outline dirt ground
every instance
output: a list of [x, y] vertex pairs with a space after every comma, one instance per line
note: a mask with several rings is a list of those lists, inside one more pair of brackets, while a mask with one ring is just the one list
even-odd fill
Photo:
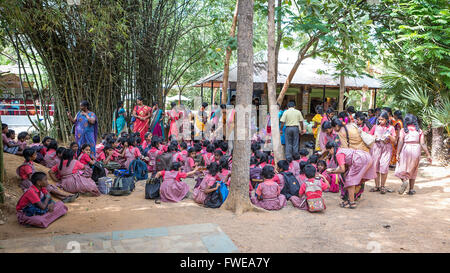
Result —
[[[9, 219], [6, 224], [0, 226], [0, 240], [5, 239], [126, 230], [200, 223], [217, 223], [242, 252], [450, 252], [450, 168], [431, 166], [424, 166], [420, 168], [416, 186], [417, 195], [412, 196], [399, 194], [395, 192], [384, 195], [368, 192], [374, 183], [368, 182], [361, 201], [355, 210], [339, 208], [339, 193], [324, 193], [327, 209], [324, 213], [314, 214], [296, 209], [288, 201], [288, 206], [279, 211], [268, 212], [250, 212], [237, 216], [232, 212], [221, 209], [210, 209], [199, 206], [190, 199], [177, 203], [169, 203], [155, 204], [153, 200], [144, 199], [144, 181], [137, 182], [136, 189], [131, 195], [118, 197], [103, 195], [99, 197], [90, 197], [82, 196], [73, 203], [67, 204], [69, 211], [67, 215], [59, 219], [46, 229], [28, 228], [18, 224], [13, 208], [21, 194], [15, 172], [16, 167], [22, 162], [22, 158], [6, 154], [7, 176], [5, 186], [8, 203], [2, 208]], [[400, 187], [400, 180], [394, 177], [391, 170], [386, 187], [396, 190]], [[186, 179], [192, 190], [195, 181], [191, 179]], [[40, 170], [46, 170], [45, 166], [36, 168]]]

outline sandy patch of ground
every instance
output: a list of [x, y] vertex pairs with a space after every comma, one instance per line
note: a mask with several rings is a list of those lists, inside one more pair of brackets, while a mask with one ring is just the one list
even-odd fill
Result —
[[[128, 196], [117, 197], [106, 195], [98, 197], [80, 197], [75, 203], [67, 204], [69, 212], [46, 229], [28, 228], [18, 224], [12, 209], [21, 192], [17, 185], [14, 169], [22, 162], [23, 158], [7, 155], [5, 162], [7, 166], [7, 179], [5, 186], [9, 202], [8, 219], [7, 224], [0, 226], [0, 239], [45, 236], [68, 234], [114, 231], [200, 223], [217, 223], [233, 241], [241, 252], [369, 252], [373, 251], [390, 252], [450, 252], [450, 170], [443, 167], [421, 167], [416, 184], [417, 194], [413, 196], [390, 193], [384, 194], [368, 192], [374, 183], [368, 181], [365, 192], [356, 210], [339, 208], [339, 194], [329, 193], [324, 194], [327, 209], [325, 213], [313, 214], [295, 209], [291, 203], [281, 211], [267, 212], [251, 212], [238, 216], [223, 209], [210, 209], [199, 206], [190, 199], [177, 203], [169, 203], [155, 204], [153, 200], [144, 199], [144, 180], [137, 183], [135, 192]], [[387, 187], [397, 190], [400, 185], [400, 180], [394, 177], [392, 171], [388, 178]], [[192, 179], [186, 180], [192, 189], [194, 184]], [[46, 170], [45, 166], [36, 169]]]

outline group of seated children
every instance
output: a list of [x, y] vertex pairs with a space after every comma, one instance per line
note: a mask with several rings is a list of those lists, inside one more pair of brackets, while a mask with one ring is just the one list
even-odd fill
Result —
[[294, 152], [292, 158], [278, 161], [275, 168], [273, 161], [268, 153], [260, 151], [260, 146], [257, 142], [252, 145], [252, 157], [251, 157], [249, 193], [251, 201], [256, 206], [269, 210], [278, 210], [286, 206], [287, 201], [291, 201], [292, 205], [299, 209], [313, 211], [320, 211], [326, 208], [322, 198], [322, 191], [335, 192], [339, 192], [339, 176], [332, 174], [326, 174], [327, 165], [326, 161], [320, 159], [315, 153], [308, 157], [309, 151], [301, 148], [299, 152]]
[[[17, 208], [19, 223], [30, 224], [34, 223], [29, 217], [40, 216], [44, 213], [50, 213], [59, 202], [53, 203], [46, 199], [51, 195], [61, 200], [60, 204], [74, 201], [81, 193], [98, 197], [101, 193], [92, 177], [94, 164], [101, 162], [105, 169], [129, 168], [131, 163], [137, 159], [145, 162], [149, 173], [154, 177], [161, 178], [160, 197], [161, 202], [178, 202], [187, 197], [189, 192], [189, 186], [181, 180], [191, 176], [197, 181], [193, 189], [193, 201], [203, 205], [208, 195], [218, 189], [219, 185], [218, 181], [223, 181], [228, 188], [230, 184], [232, 161], [232, 154], [226, 141], [217, 140], [212, 142], [195, 140], [188, 142], [172, 140], [167, 143], [147, 132], [142, 143], [138, 133], [122, 134], [118, 137], [114, 134], [103, 134], [101, 143], [94, 148], [86, 144], [80, 147], [74, 142], [67, 148], [58, 146], [57, 140], [45, 136], [41, 143], [39, 136], [32, 136], [32, 144], [26, 144], [30, 137], [27, 133], [20, 133], [19, 142], [13, 143], [11, 132], [5, 124], [2, 128], [4, 143], [10, 144], [4, 150], [23, 155], [25, 162], [16, 169], [21, 181], [20, 186], [25, 192]], [[260, 143], [253, 143], [250, 171], [251, 175], [256, 172], [260, 177], [250, 179], [249, 185], [251, 202], [260, 207], [270, 210], [279, 210], [290, 200], [294, 206], [300, 209], [308, 209], [308, 198], [321, 198], [321, 192], [325, 190], [337, 192], [339, 179], [326, 173], [327, 163], [318, 159], [315, 153], [308, 158], [309, 151], [302, 149], [286, 160], [282, 160], [277, 163], [277, 169], [271, 152], [261, 151]], [[57, 186], [47, 184], [47, 176], [35, 171], [34, 163], [41, 164], [49, 168], [48, 174]], [[168, 158], [171, 164], [166, 170], [157, 169], [157, 163], [163, 157]], [[64, 211], [65, 205], [58, 205], [58, 215]], [[33, 193], [27, 193], [31, 188]]]

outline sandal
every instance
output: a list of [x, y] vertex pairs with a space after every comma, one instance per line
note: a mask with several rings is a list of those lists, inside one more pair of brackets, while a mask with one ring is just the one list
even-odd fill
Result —
[[370, 192], [376, 192], [380, 191], [380, 187], [375, 187], [371, 189]]
[[402, 184], [398, 192], [399, 194], [403, 194], [405, 191], [408, 185], [409, 184], [407, 180], [403, 180]]
[[155, 199], [155, 204], [161, 204], [161, 202], [158, 198], [156, 201]]
[[349, 208], [351, 209], [355, 209], [357, 207], [357, 203], [355, 202], [349, 202]]
[[409, 191], [408, 192], [409, 195], [413, 195], [417, 192], [415, 190], [411, 190]]
[[340, 205], [342, 208], [346, 208], [350, 207], [350, 203], [347, 199], [347, 201], [343, 201]]
[[380, 192], [382, 193], [380, 194], [385, 194], [387, 191], [387, 189], [383, 186], [382, 185]]

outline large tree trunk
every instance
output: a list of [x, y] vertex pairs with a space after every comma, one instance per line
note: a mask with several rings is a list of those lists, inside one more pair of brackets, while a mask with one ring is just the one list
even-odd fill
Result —
[[[345, 84], [345, 77], [342, 73], [344, 72], [341, 72], [340, 79], [339, 97], [338, 111], [341, 112], [344, 110], [344, 102]], [[336, 110], [335, 108], [334, 110]]]
[[[240, 0], [238, 8], [238, 73], [237, 84], [236, 107], [235, 128], [233, 154], [233, 164], [230, 188], [230, 194], [222, 207], [234, 211], [237, 215], [255, 208], [251, 203], [249, 197], [249, 176], [250, 154], [250, 142], [249, 127], [251, 116], [251, 107], [245, 107], [251, 105], [253, 88], [253, 0]], [[247, 109], [245, 112], [243, 106]]]
[[434, 163], [444, 162], [444, 157], [445, 159], [444, 152], [444, 148], [443, 144], [444, 138], [443, 139], [444, 128], [440, 127], [442, 128], [432, 128], [432, 141], [431, 156]]
[[268, 82], [267, 86], [268, 90], [269, 110], [271, 123], [272, 147], [273, 147], [275, 162], [282, 160], [284, 158], [283, 151], [281, 144], [279, 122], [278, 116], [279, 108], [276, 101], [276, 78], [275, 74], [277, 70], [275, 51], [275, 28], [274, 15], [275, 7], [274, 0], [269, 0], [268, 3], [268, 77]]
[[[229, 67], [232, 51], [230, 47], [226, 47], [226, 54], [224, 68], [223, 78], [222, 95], [222, 103], [226, 104], [227, 100], [227, 95], [229, 84], [229, 80], [228, 82], [229, 76]], [[234, 14], [231, 28], [230, 35], [231, 38], [235, 37], [235, 33], [238, 14], [238, 10], [239, 0], [236, 0], [236, 5]]]
[[[281, 19], [282, 21], [281, 13], [282, 15], [281, 10], [277, 15], [277, 39], [275, 49], [275, 60], [276, 64], [275, 69], [276, 85], [277, 87], [278, 81], [277, 82], [278, 77], [278, 60], [281, 43], [281, 40], [283, 36], [283, 33], [281, 27]], [[282, 5], [281, 0], [278, 0], [277, 6], [279, 10], [280, 10]]]
[[281, 105], [283, 101], [285, 93], [286, 93], [287, 89], [288, 89], [293, 77], [302, 61], [308, 57], [306, 54], [312, 45], [318, 41], [318, 36], [313, 36], [309, 41], [302, 49], [299, 53], [298, 58], [295, 63], [288, 76], [278, 97], [277, 102]]

